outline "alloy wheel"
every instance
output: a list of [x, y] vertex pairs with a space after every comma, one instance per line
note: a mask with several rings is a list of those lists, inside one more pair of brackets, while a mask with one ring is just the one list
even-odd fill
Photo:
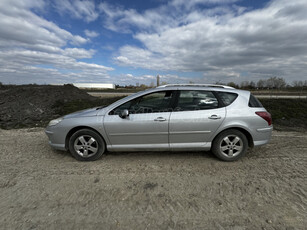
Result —
[[78, 154], [82, 157], [88, 158], [96, 154], [98, 150], [98, 143], [96, 140], [96, 139], [89, 135], [82, 135], [78, 137], [77, 137], [74, 142], [74, 148], [77, 154]]
[[229, 158], [235, 157], [241, 153], [243, 149], [243, 142], [241, 138], [239, 136], [235, 135], [228, 135], [224, 137], [220, 143], [220, 152], [225, 156]]

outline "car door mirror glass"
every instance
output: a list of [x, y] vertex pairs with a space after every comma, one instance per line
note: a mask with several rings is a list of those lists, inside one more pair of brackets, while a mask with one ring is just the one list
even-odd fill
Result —
[[120, 117], [124, 119], [128, 117], [129, 115], [129, 111], [126, 109], [125, 109], [121, 111], [119, 115]]

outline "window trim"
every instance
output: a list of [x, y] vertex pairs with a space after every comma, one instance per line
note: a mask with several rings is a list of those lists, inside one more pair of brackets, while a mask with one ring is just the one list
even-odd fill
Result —
[[[217, 100], [218, 101], [218, 105], [216, 108], [206, 109], [203, 110], [211, 110], [229, 106], [230, 105], [236, 100], [239, 95], [240, 94], [238, 94], [234, 92], [210, 90], [196, 89], [198, 90], [186, 89], [172, 89], [170, 90], [164, 89], [162, 90], [156, 91], [144, 94], [126, 101], [115, 107], [110, 110], [110, 111], [106, 113], [111, 116], [112, 115], [118, 115], [116, 114], [109, 114], [113, 111], [124, 104], [129, 102], [130, 101], [135, 100], [148, 95], [156, 93], [166, 92], [171, 91], [173, 94], [173, 96], [170, 102], [169, 107], [171, 110], [172, 108], [172, 112], [183, 112], [185, 111], [175, 110], [176, 106], [177, 107], [179, 100], [180, 95], [182, 91], [201, 91], [208, 92], [212, 93]], [[236, 94], [237, 96], [235, 100], [231, 103], [229, 105], [225, 105], [222, 100], [218, 94], [219, 92], [232, 93]], [[195, 110], [185, 110], [188, 111], [193, 111]], [[201, 110], [197, 110], [195, 111], [200, 111]]]
[[[109, 114], [113, 111], [116, 110], [116, 109], [124, 104], [125, 104], [133, 100], [138, 100], [142, 97], [144, 97], [151, 94], [165, 92], [171, 92], [173, 93], [173, 97], [171, 99], [169, 103], [169, 109], [170, 107], [173, 111], [174, 109], [174, 102], [177, 96], [177, 92], [176, 91], [178, 90], [165, 90], [164, 88], [164, 90], [152, 92], [145, 94], [139, 96], [131, 99], [111, 109], [107, 114], [111, 116], [116, 115], [118, 114], [113, 113], [115, 114]], [[148, 114], [146, 113], [135, 113], [138, 114]], [[153, 113], [157, 113], [159, 112], [155, 112]]]

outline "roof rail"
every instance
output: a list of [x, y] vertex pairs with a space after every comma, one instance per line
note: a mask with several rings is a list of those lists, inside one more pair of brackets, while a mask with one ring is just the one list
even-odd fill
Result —
[[157, 88], [172, 87], [188, 86], [195, 87], [215, 87], [219, 88], [234, 89], [233, 87], [224, 85], [210, 84], [165, 84], [167, 85], [162, 85], [157, 87]]

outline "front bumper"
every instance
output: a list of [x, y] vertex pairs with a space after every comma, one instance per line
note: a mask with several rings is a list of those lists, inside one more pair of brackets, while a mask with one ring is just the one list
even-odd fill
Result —
[[53, 131], [49, 129], [51, 128], [49, 127], [47, 127], [45, 131], [45, 132], [48, 137], [49, 141], [49, 145], [53, 148], [59, 150], [65, 151], [67, 150], [65, 146], [65, 142], [63, 143], [59, 143], [59, 141], [58, 141], [56, 136], [55, 136]]

